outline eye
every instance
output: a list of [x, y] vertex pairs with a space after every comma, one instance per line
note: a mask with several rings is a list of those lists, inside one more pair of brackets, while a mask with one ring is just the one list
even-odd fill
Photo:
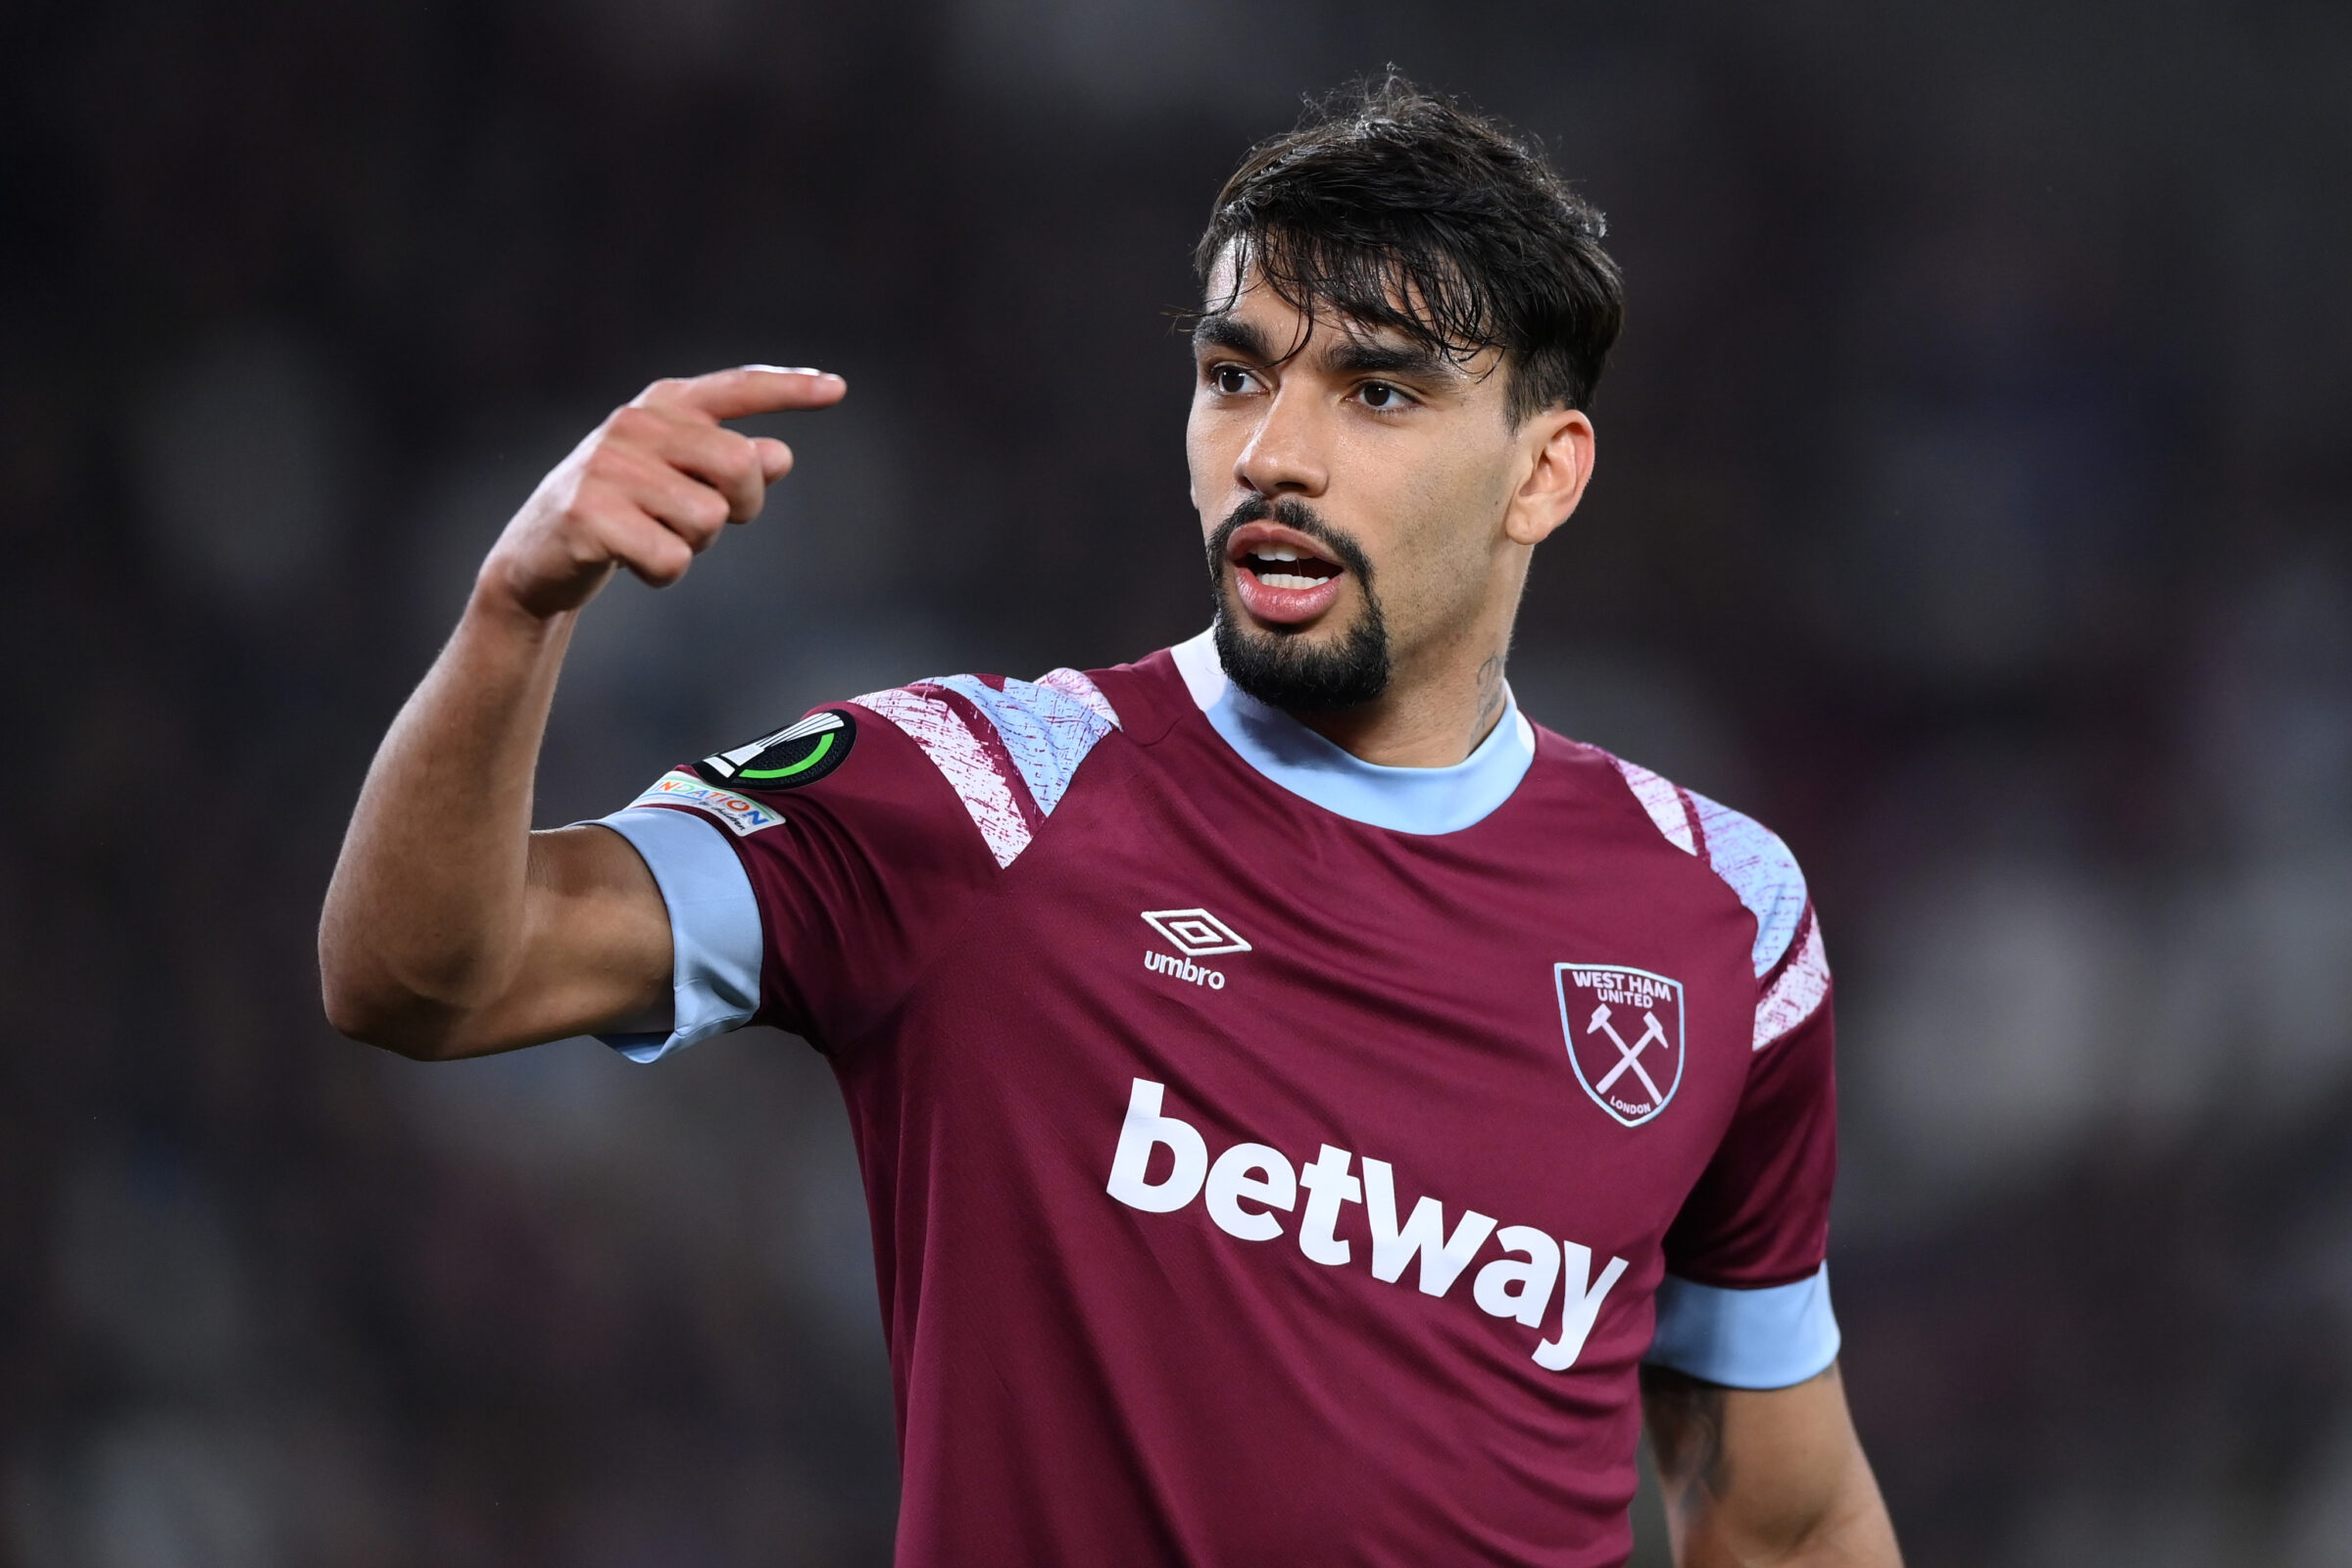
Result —
[[1402, 391], [1390, 383], [1374, 381], [1362, 384], [1356, 395], [1367, 408], [1377, 411], [1388, 411], [1404, 407], [1409, 400]]
[[1219, 393], [1229, 396], [1238, 396], [1250, 390], [1251, 379], [1248, 372], [1235, 366], [1222, 364], [1211, 370], [1212, 385]]

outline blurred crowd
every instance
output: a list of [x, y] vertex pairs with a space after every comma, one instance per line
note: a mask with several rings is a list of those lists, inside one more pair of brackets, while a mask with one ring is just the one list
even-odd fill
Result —
[[[1188, 250], [1225, 170], [1311, 90], [1391, 61], [1535, 132], [1611, 220], [1632, 320], [1595, 409], [1602, 464], [1585, 513], [1541, 554], [1510, 673], [1528, 710], [1772, 822], [1808, 867], [1839, 982], [1845, 1167], [1833, 1259], [1851, 1398], [1914, 1564], [2031, 1568], [2352, 1562], [2352, 13], [2321, 3], [1900, 7], [1170, 0], [949, 0], [866, 8], [789, 0], [495, 0], [462, 6], [25, 0], [0, 14], [0, 511], [7, 532], [0, 710], [17, 760], [0, 778], [0, 1559], [44, 1568], [884, 1563], [895, 1502], [890, 1403], [860, 1195], [827, 1069], [800, 1041], [756, 1029], [641, 1069], [587, 1042], [429, 1068], [337, 1040], [318, 1014], [311, 933], [339, 834], [374, 741], [456, 615], [477, 558], [546, 466], [647, 378], [750, 360], [824, 366], [852, 381], [842, 409], [784, 426], [801, 463], [762, 519], [663, 594], [622, 581], [592, 608], [559, 702], [539, 800], [549, 826], [611, 810], [665, 767], [827, 700], [932, 673], [1116, 662], [1192, 633], [1208, 605], [1181, 467]], [[1646, 1506], [1640, 1562], [1665, 1561]]]

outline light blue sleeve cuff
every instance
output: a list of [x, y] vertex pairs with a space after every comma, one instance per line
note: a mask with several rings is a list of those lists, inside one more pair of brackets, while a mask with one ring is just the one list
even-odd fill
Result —
[[1656, 1332], [1644, 1360], [1710, 1383], [1746, 1390], [1772, 1390], [1800, 1384], [1827, 1369], [1836, 1360], [1842, 1340], [1831, 1306], [1826, 1262], [1813, 1277], [1784, 1286], [1750, 1290], [1728, 1289], [1697, 1284], [1670, 1274], [1663, 1278], [1656, 1296]]
[[599, 1035], [601, 1040], [634, 1061], [647, 1062], [746, 1024], [758, 1009], [763, 937], [760, 913], [750, 879], [719, 826], [688, 811], [650, 807], [628, 808], [598, 820], [629, 841], [649, 866], [667, 906], [673, 941], [673, 1022], [668, 1032]]

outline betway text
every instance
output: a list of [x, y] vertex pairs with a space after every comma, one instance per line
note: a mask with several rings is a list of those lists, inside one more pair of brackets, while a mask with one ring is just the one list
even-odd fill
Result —
[[[1393, 1168], [1366, 1155], [1356, 1175], [1351, 1152], [1323, 1144], [1314, 1161], [1299, 1167], [1268, 1145], [1245, 1142], [1232, 1146], [1210, 1160], [1205, 1141], [1196, 1127], [1163, 1111], [1164, 1085], [1136, 1078], [1105, 1189], [1118, 1201], [1151, 1213], [1174, 1212], [1201, 1198], [1210, 1220], [1230, 1237], [1249, 1242], [1273, 1241], [1285, 1232], [1276, 1211], [1298, 1212], [1297, 1243], [1305, 1258], [1328, 1267], [1350, 1264], [1353, 1244], [1335, 1235], [1343, 1203], [1362, 1204], [1371, 1238], [1370, 1272], [1377, 1281], [1396, 1285], [1417, 1258], [1416, 1287], [1427, 1296], [1444, 1298], [1492, 1238], [1505, 1254], [1480, 1267], [1472, 1282], [1471, 1298], [1483, 1312], [1540, 1329], [1557, 1296], [1558, 1333], [1535, 1347], [1532, 1359], [1547, 1370], [1562, 1371], [1576, 1363], [1607, 1295], [1629, 1266], [1613, 1256], [1594, 1280], [1591, 1249], [1530, 1226], [1501, 1226], [1491, 1216], [1465, 1209], [1447, 1233], [1444, 1205], [1424, 1195], [1399, 1224]], [[1156, 1148], [1172, 1152], [1172, 1168], [1157, 1182], [1147, 1180]]]

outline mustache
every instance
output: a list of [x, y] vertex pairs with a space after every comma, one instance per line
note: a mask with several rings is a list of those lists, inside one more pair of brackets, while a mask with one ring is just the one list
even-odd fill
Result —
[[1308, 504], [1293, 496], [1271, 497], [1259, 495], [1248, 498], [1236, 506], [1207, 540], [1206, 550], [1211, 575], [1221, 577], [1230, 538], [1240, 528], [1251, 522], [1270, 520], [1299, 532], [1321, 544], [1370, 591], [1374, 572], [1369, 559], [1352, 535], [1327, 522]]

